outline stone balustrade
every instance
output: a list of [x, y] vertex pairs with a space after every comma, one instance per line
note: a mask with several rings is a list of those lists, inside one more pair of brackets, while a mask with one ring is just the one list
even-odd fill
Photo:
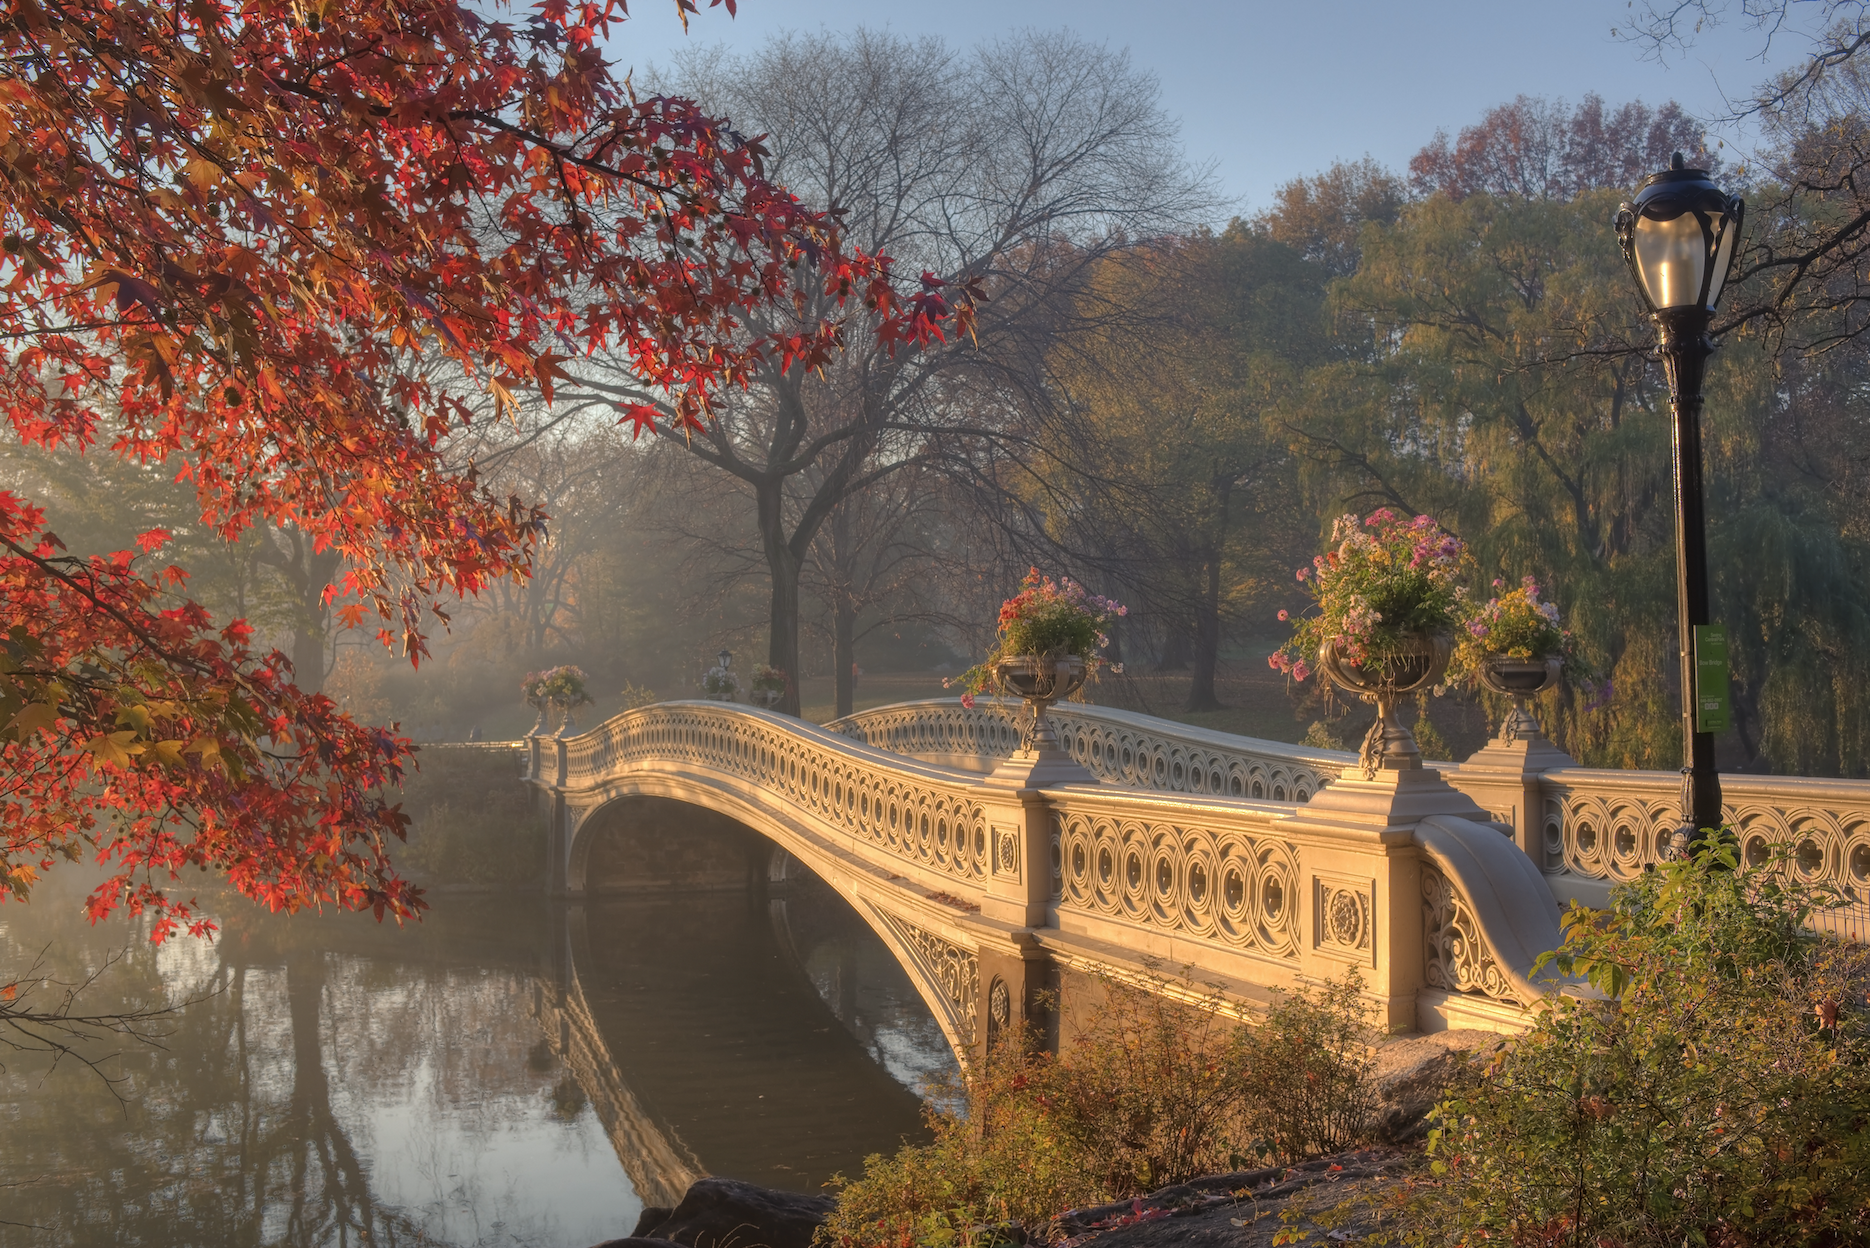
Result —
[[[1477, 801], [1496, 823], [1515, 830], [1515, 839], [1545, 873], [1558, 899], [1601, 905], [1611, 887], [1663, 860], [1679, 821], [1680, 775], [1672, 772], [1583, 768], [1538, 736], [1524, 742], [1496, 743], [1463, 766], [1437, 765], [1452, 785]], [[1240, 795], [1305, 802], [1354, 759], [1351, 754], [1211, 732], [1111, 708], [1069, 703], [1050, 712], [1067, 750], [1104, 783], [1154, 791]], [[1774, 843], [1792, 848], [1792, 870], [1804, 881], [1834, 889], [1843, 904], [1823, 924], [1861, 939], [1870, 936], [1870, 781], [1731, 774], [1722, 777], [1725, 817], [1740, 837], [1745, 860], [1758, 865]], [[833, 722], [831, 728], [884, 749], [982, 770], [1019, 747], [1019, 704], [983, 699], [971, 712], [951, 698], [879, 707]]]
[[[1070, 756], [1104, 783], [1154, 790], [1303, 803], [1356, 758], [1354, 753], [1273, 742], [1177, 724], [1151, 716], [1086, 704], [1065, 703], [1052, 708], [1048, 715]], [[879, 748], [970, 770], [990, 770], [992, 761], [1009, 756], [1020, 747], [1022, 703], [982, 697], [969, 709], [955, 699], [928, 699], [866, 710], [830, 723], [830, 729]]]

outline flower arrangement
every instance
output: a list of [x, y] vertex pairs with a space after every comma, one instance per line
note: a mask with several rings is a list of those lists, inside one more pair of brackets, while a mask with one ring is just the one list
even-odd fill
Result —
[[1019, 593], [1003, 602], [999, 615], [996, 644], [984, 661], [958, 676], [944, 681], [944, 687], [962, 686], [962, 705], [972, 708], [977, 695], [990, 688], [1001, 692], [1004, 684], [995, 667], [1004, 660], [1024, 656], [1075, 656], [1084, 661], [1087, 681], [1094, 679], [1106, 667], [1121, 673], [1121, 666], [1108, 663], [1101, 652], [1109, 646], [1108, 628], [1114, 620], [1127, 615], [1127, 607], [1111, 599], [1091, 594], [1067, 576], [1054, 580], [1033, 567], [1022, 580]]
[[593, 699], [587, 689], [587, 675], [579, 668], [572, 665], [564, 665], [538, 672], [529, 673], [521, 680], [522, 695], [529, 705], [540, 708], [549, 703], [562, 709], [567, 709], [592, 703]]
[[751, 681], [751, 689], [755, 692], [771, 692], [784, 693], [789, 686], [789, 679], [785, 670], [765, 664], [756, 665]]
[[702, 693], [709, 699], [723, 701], [734, 701], [741, 689], [738, 676], [728, 668], [717, 664], [708, 670], [702, 679]]
[[[1562, 626], [1557, 605], [1541, 600], [1539, 586], [1532, 576], [1523, 577], [1520, 587], [1496, 596], [1473, 612], [1459, 636], [1449, 671], [1450, 683], [1474, 681], [1489, 658], [1503, 658], [1530, 661], [1558, 658], [1563, 661], [1562, 678], [1594, 692], [1599, 677], [1580, 654], [1573, 634]], [[1505, 583], [1497, 578], [1491, 585], [1498, 591]]]
[[[1325, 641], [1336, 642], [1344, 661], [1360, 666], [1379, 664], [1402, 655], [1410, 639], [1425, 633], [1454, 632], [1469, 614], [1468, 593], [1461, 580], [1473, 562], [1464, 543], [1425, 514], [1407, 520], [1386, 507], [1360, 521], [1347, 513], [1333, 523], [1332, 549], [1295, 573], [1312, 597], [1317, 611], [1296, 621], [1292, 637], [1269, 657], [1269, 665], [1301, 681], [1308, 677]], [[1281, 621], [1291, 619], [1289, 611], [1279, 611]]]

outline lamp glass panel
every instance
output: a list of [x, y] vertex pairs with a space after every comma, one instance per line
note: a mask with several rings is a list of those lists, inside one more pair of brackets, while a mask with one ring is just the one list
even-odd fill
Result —
[[1734, 219], [1726, 214], [1719, 214], [1715, 219], [1715, 227], [1719, 232], [1720, 238], [1713, 266], [1706, 306], [1711, 309], [1717, 305], [1726, 278], [1728, 274], [1736, 238], [1739, 232], [1735, 227]]
[[1634, 246], [1638, 270], [1652, 304], [1659, 308], [1690, 306], [1698, 302], [1701, 292], [1701, 282], [1708, 258], [1700, 217], [1694, 212], [1684, 212], [1671, 220], [1659, 220], [1639, 215], [1634, 232]]

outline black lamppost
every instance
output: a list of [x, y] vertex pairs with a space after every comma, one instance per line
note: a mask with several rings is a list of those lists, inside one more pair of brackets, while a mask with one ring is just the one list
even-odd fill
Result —
[[733, 656], [731, 652], [724, 648], [717, 653], [717, 659], [720, 667], [724, 670], [730, 669]]
[[[1725, 644], [1710, 632], [1696, 633], [1710, 622], [1700, 420], [1705, 362], [1713, 347], [1706, 331], [1731, 267], [1743, 214], [1743, 201], [1715, 187], [1706, 171], [1685, 168], [1681, 153], [1674, 154], [1670, 169], [1646, 177], [1633, 200], [1622, 205], [1615, 222], [1619, 243], [1659, 332], [1658, 352], [1667, 373], [1672, 400], [1684, 751], [1682, 806], [1684, 826], [1674, 845], [1678, 852], [1695, 840], [1698, 829], [1720, 827], [1722, 798], [1714, 757], [1714, 728], [1725, 726]], [[1697, 680], [1697, 641], [1703, 642], [1702, 663], [1711, 669], [1707, 681]]]

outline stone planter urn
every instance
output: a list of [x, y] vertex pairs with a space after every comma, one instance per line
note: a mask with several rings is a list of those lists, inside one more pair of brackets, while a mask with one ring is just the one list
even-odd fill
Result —
[[1022, 742], [1022, 750], [1029, 753], [1046, 754], [1062, 749], [1051, 726], [1046, 713], [1051, 704], [1074, 693], [1084, 685], [1088, 673], [1085, 661], [1076, 655], [1022, 655], [999, 660], [994, 667], [996, 677], [1026, 702], [1031, 714]]
[[528, 698], [526, 703], [537, 711], [536, 721], [525, 735], [529, 737], [547, 735], [547, 716], [549, 705], [545, 700]]
[[558, 704], [563, 716], [562, 720], [558, 729], [553, 735], [558, 738], [568, 738], [576, 735], [576, 723], [573, 709], [570, 705]]
[[750, 698], [753, 704], [766, 709], [770, 709], [778, 705], [784, 694], [784, 690], [764, 689], [755, 688], [750, 694]]
[[1320, 669], [1337, 686], [1376, 706], [1377, 716], [1359, 750], [1359, 765], [1365, 779], [1374, 779], [1379, 770], [1411, 770], [1422, 768], [1420, 751], [1411, 731], [1402, 725], [1397, 716], [1398, 698], [1439, 682], [1452, 655], [1452, 639], [1447, 633], [1419, 634], [1406, 639], [1401, 654], [1366, 665], [1351, 663], [1340, 655], [1336, 639], [1325, 642], [1320, 651]]
[[1510, 697], [1513, 705], [1501, 724], [1499, 740], [1509, 744], [1522, 739], [1532, 740], [1542, 735], [1541, 727], [1525, 706], [1527, 699], [1555, 686], [1559, 680], [1563, 665], [1563, 658], [1518, 659], [1495, 654], [1484, 661], [1478, 674], [1481, 683], [1492, 692]]

